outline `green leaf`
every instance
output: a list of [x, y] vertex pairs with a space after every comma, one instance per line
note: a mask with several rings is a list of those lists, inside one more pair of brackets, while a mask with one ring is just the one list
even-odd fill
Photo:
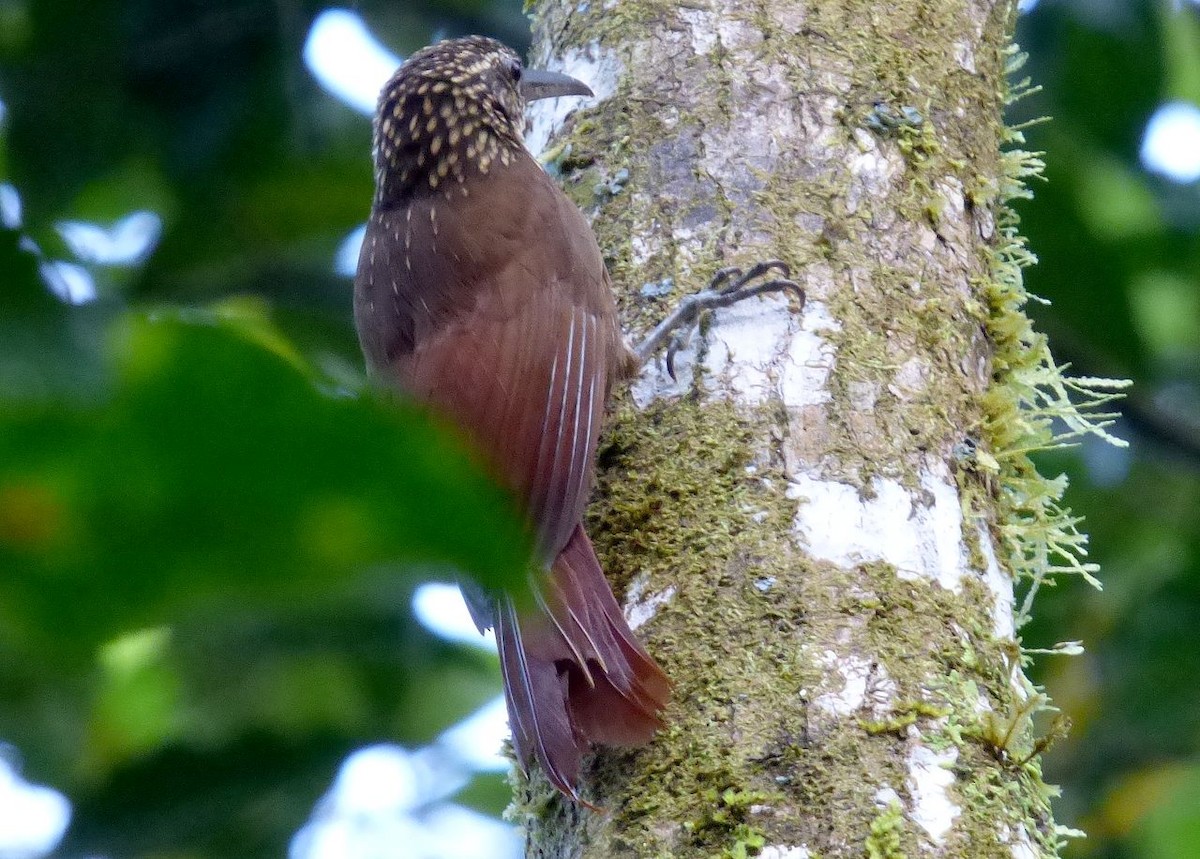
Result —
[[1158, 800], [1135, 832], [1135, 842], [1139, 847], [1137, 855], [1143, 859], [1174, 859], [1196, 855], [1197, 846], [1200, 842], [1200, 766], [1194, 764], [1173, 776], [1172, 789], [1154, 798]]
[[109, 310], [100, 306], [72, 307], [63, 304], [48, 291], [38, 272], [38, 258], [23, 246], [21, 233], [0, 226], [0, 345], [0, 407], [7, 401], [27, 404], [61, 396], [94, 397], [104, 386], [104, 370], [99, 361], [99, 332]]
[[521, 581], [530, 549], [510, 500], [473, 461], [465, 446], [415, 406], [382, 401], [368, 392], [322, 392], [302, 358], [270, 326], [243, 315], [232, 320], [211, 312], [128, 314], [108, 333], [115, 385], [110, 401], [97, 405], [56, 404], [7, 410], [0, 419], [0, 591], [0, 644], [78, 659], [118, 635], [171, 622], [198, 601], [230, 597], [264, 606], [326, 600], [376, 565], [400, 561], [453, 566], [492, 588]]

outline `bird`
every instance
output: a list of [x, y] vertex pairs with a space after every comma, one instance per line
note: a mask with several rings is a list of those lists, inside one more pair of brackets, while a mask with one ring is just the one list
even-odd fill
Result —
[[622, 337], [612, 286], [588, 221], [532, 156], [523, 142], [526, 102], [549, 97], [592, 95], [586, 84], [562, 74], [527, 68], [513, 49], [489, 37], [474, 36], [443, 41], [413, 53], [382, 88], [373, 123], [374, 194], [354, 283], [354, 318], [368, 370], [375, 377], [454, 423], [475, 447], [494, 476], [512, 492], [524, 514], [535, 550], [529, 566], [531, 605], [462, 578], [459, 586], [478, 629], [494, 628], [515, 755], [524, 772], [535, 761], [558, 792], [588, 806], [577, 789], [582, 757], [593, 744], [643, 746], [663, 726], [671, 682], [630, 629], [581, 522], [593, 481], [593, 463], [605, 408], [614, 384], [634, 371], [638, 362]]

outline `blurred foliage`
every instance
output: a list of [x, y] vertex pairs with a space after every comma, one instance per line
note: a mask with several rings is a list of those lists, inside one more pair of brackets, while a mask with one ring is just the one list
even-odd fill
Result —
[[[457, 445], [420, 415], [364, 392], [349, 316], [349, 283], [332, 272], [333, 251], [365, 217], [370, 196], [369, 121], [320, 91], [300, 59], [305, 36], [321, 5], [302, 0], [0, 0], [0, 181], [14, 184], [24, 206], [21, 234], [0, 229], [0, 738], [20, 745], [30, 777], [67, 791], [76, 807], [67, 855], [279, 855], [348, 750], [374, 739], [422, 743], [496, 691], [492, 658], [437, 642], [413, 623], [407, 605], [423, 565], [460, 565], [494, 581], [512, 572], [514, 539], [501, 500], [476, 474]], [[1043, 458], [1044, 469], [1073, 476], [1069, 504], [1084, 515], [1107, 588], [1100, 594], [1069, 582], [1042, 596], [1023, 638], [1030, 647], [1082, 638], [1084, 657], [1042, 657], [1034, 669], [1076, 728], [1050, 751], [1046, 776], [1065, 785], [1058, 816], [1091, 834], [1070, 848], [1076, 858], [1200, 856], [1200, 283], [1200, 187], [1175, 185], [1144, 170], [1137, 155], [1146, 121], [1164, 99], [1200, 100], [1200, 14], [1196, 5], [1136, 0], [1042, 0], [1020, 20], [1018, 36], [1041, 94], [1017, 103], [1011, 121], [1053, 116], [1027, 132], [1030, 148], [1046, 150], [1047, 181], [1019, 211], [1040, 265], [1028, 272], [1030, 289], [1053, 302], [1036, 312], [1058, 355], [1083, 375], [1133, 376], [1138, 386], [1123, 408], [1131, 452], [1091, 447]], [[39, 264], [74, 258], [55, 225], [69, 218], [105, 223], [143, 208], [163, 217], [163, 237], [144, 265], [88, 267], [100, 300], [68, 308], [40, 286]], [[528, 36], [518, 0], [373, 0], [353, 5], [393, 49], [404, 54], [440, 35], [487, 32], [522, 48]], [[464, 800], [495, 811], [504, 794], [494, 776], [469, 786]]]
[[[507, 497], [485, 478], [455, 434], [412, 407], [372, 392], [365, 384], [350, 319], [349, 283], [332, 272], [333, 251], [366, 214], [371, 194], [368, 121], [322, 92], [302, 65], [301, 52], [317, 3], [0, 0], [0, 180], [19, 189], [21, 231], [0, 228], [0, 737], [20, 748], [28, 777], [65, 791], [75, 809], [63, 856], [280, 856], [349, 751], [373, 741], [425, 743], [499, 693], [494, 657], [436, 640], [412, 620], [410, 595], [420, 581], [464, 571], [493, 586], [523, 581], [527, 542]], [[53, 260], [75, 260], [56, 224], [69, 218], [108, 224], [134, 210], [151, 210], [163, 219], [162, 239], [143, 265], [88, 265], [99, 300], [70, 307], [45, 288], [43, 268]], [[360, 8], [402, 53], [445, 33], [485, 30], [521, 42], [525, 25], [511, 5], [461, 0]], [[470, 784], [461, 800], [494, 813], [501, 807], [502, 781], [489, 775]]]
[[1043, 470], [1071, 474], [1070, 505], [1087, 516], [1093, 560], [1102, 564], [1103, 593], [1070, 582], [1042, 595], [1023, 637], [1031, 647], [1079, 638], [1088, 650], [1081, 658], [1042, 657], [1034, 672], [1075, 725], [1070, 735], [1051, 749], [1046, 762], [1047, 779], [1063, 785], [1063, 798], [1056, 803], [1060, 822], [1085, 829], [1089, 838], [1071, 844], [1068, 857], [1161, 859], [1200, 856], [1200, 484], [1200, 184], [1177, 185], [1146, 170], [1138, 158], [1146, 123], [1162, 102], [1179, 99], [1200, 106], [1200, 5], [1120, 0], [1042, 0], [1019, 23], [1017, 40], [1031, 55], [1026, 70], [1044, 91], [1017, 104], [1012, 121], [1053, 117], [1028, 131], [1029, 148], [1046, 151], [1046, 183], [1035, 186], [1035, 199], [1019, 206], [1023, 229], [1041, 262], [1027, 273], [1030, 290], [1051, 302], [1033, 311], [1060, 361], [1070, 361], [1079, 374], [1133, 377], [1135, 385], [1117, 430], [1133, 443], [1128, 453], [1089, 443], [1074, 455], [1045, 456]]
[[[522, 581], [528, 549], [509, 499], [483, 475], [456, 437], [416, 409], [324, 381], [272, 324], [258, 301], [228, 301], [208, 310], [166, 308], [105, 313], [101, 306], [69, 307], [50, 296], [11, 232], [5, 232], [3, 329], [46, 333], [37, 343], [6, 341], [6, 396], [0, 424], [0, 734], [25, 751], [31, 770], [68, 791], [78, 807], [73, 839], [79, 846], [129, 856], [174, 846], [213, 855], [279, 854], [282, 840], [301, 823], [343, 754], [369, 737], [421, 743], [495, 694], [491, 660], [438, 644], [412, 624], [406, 607], [421, 572], [464, 570], [494, 587]], [[93, 328], [82, 345], [71, 332]]]

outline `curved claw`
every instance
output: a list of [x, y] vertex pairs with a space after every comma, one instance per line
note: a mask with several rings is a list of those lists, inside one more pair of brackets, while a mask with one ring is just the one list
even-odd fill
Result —
[[723, 286], [727, 281], [731, 282], [731, 288], [736, 288], [736, 285], [744, 281], [745, 276], [742, 268], [737, 266], [732, 266], [719, 269], [712, 277], [708, 285], [707, 289], [713, 291], [721, 291]]
[[772, 292], [778, 292], [789, 291], [793, 293], [799, 302], [801, 310], [804, 306], [806, 301], [806, 294], [800, 285], [789, 279], [777, 279], [747, 288], [736, 296], [735, 301]]
[[[784, 280], [790, 279], [790, 267], [783, 260], [773, 259], [759, 262], [743, 273], [740, 269], [732, 268], [719, 271], [710, 286], [711, 290], [719, 287], [718, 277], [727, 272], [736, 271], [736, 281], [719, 291], [726, 292], [732, 292], [736, 291], [750, 282], [757, 279], [774, 270], [778, 271]], [[725, 277], [719, 283], [724, 283]]]
[[[675, 356], [679, 350], [685, 347], [690, 339], [691, 326], [689, 325], [685, 328], [674, 332], [668, 345], [665, 357], [665, 363], [667, 371], [672, 381], [678, 381], [675, 370], [674, 363]], [[696, 311], [697, 317], [702, 309], [702, 308]]]
[[[655, 328], [647, 338], [635, 347], [634, 353], [641, 362], [648, 361], [657, 349], [667, 342], [666, 367], [672, 380], [676, 379], [674, 364], [675, 355], [687, 343], [687, 335], [703, 311], [728, 307], [742, 300], [772, 292], [790, 291], [796, 296], [802, 310], [806, 297], [803, 288], [790, 279], [790, 267], [782, 261], [774, 259], [758, 262], [747, 271], [735, 266], [719, 269], [710, 281], [708, 289], [685, 298], [674, 311]], [[755, 284], [754, 281], [773, 271], [779, 272], [782, 277]]]

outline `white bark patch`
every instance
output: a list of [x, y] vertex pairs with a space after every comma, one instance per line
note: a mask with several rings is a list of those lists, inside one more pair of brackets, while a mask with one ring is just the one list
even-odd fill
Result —
[[850, 161], [850, 171], [853, 177], [849, 187], [846, 199], [846, 211], [852, 214], [857, 211], [860, 202], [865, 199], [872, 200], [885, 199], [888, 195], [894, 177], [901, 167], [899, 158], [885, 156], [869, 133], [859, 129], [855, 133], [856, 141], [862, 151]]
[[941, 846], [955, 819], [961, 812], [961, 808], [952, 801], [948, 791], [956, 779], [949, 768], [957, 761], [958, 751], [953, 747], [943, 752], [936, 752], [923, 745], [916, 745], [910, 751], [907, 760], [909, 775], [907, 785], [911, 800], [910, 818], [924, 829], [935, 846]]
[[1006, 826], [1001, 835], [1001, 840], [1005, 842], [1011, 841], [1011, 851], [1014, 859], [1039, 859], [1040, 853], [1033, 844], [1026, 830], [1018, 825], [1015, 839], [1012, 838], [1011, 831]]
[[954, 57], [959, 66], [968, 72], [973, 74], [977, 72], [974, 55], [973, 47], [970, 43], [964, 42], [956, 42], [953, 47]]
[[740, 402], [759, 405], [775, 393], [791, 407], [822, 404], [832, 400], [826, 387], [833, 365], [835, 348], [819, 333], [839, 328], [823, 304], [815, 302], [807, 308], [797, 329], [795, 318], [788, 309], [786, 296], [769, 296], [757, 301], [748, 300], [718, 313], [708, 333], [708, 352], [704, 365], [712, 376], [725, 378]]
[[884, 809], [893, 804], [903, 805], [898, 793], [892, 788], [884, 785], [877, 790], [873, 797], [876, 804], [879, 808]]
[[943, 199], [944, 207], [941, 214], [941, 218], [957, 224], [965, 221], [965, 203], [964, 188], [960, 180], [954, 177], [948, 177], [936, 182], [935, 187]]
[[762, 859], [811, 859], [811, 853], [806, 847], [800, 846], [768, 845], [763, 847], [757, 855]]
[[847, 392], [849, 403], [856, 411], [869, 412], [874, 410], [880, 391], [880, 387], [876, 382], [862, 381], [852, 381], [847, 384]]
[[895, 567], [901, 579], [925, 578], [957, 593], [969, 560], [962, 537], [962, 507], [957, 491], [944, 465], [938, 463], [919, 474], [921, 492], [911, 492], [894, 479], [878, 478], [872, 482], [873, 498], [862, 498], [856, 487], [845, 483], [823, 480], [807, 474], [798, 474], [788, 486], [788, 497], [808, 500], [798, 510], [793, 526], [812, 556], [848, 569], [865, 562], [883, 561]]
[[890, 393], [902, 402], [911, 401], [927, 387], [928, 369], [920, 359], [914, 357], [903, 363], [894, 375], [891, 383], [887, 386]]
[[986, 240], [990, 240], [995, 232], [995, 222], [994, 217], [986, 207], [981, 207], [973, 210], [980, 236]]
[[[636, 234], [630, 237], [630, 252], [632, 265], [636, 268], [640, 268], [646, 266], [656, 253], [660, 252], [662, 248], [662, 243], [660, 238], [656, 236], [652, 239], [642, 235]], [[646, 197], [639, 195], [635, 195], [634, 202], [638, 208], [646, 205]]]
[[567, 74], [585, 83], [593, 91], [594, 99], [584, 99], [573, 97], [544, 99], [533, 102], [528, 109], [529, 124], [526, 136], [526, 146], [535, 157], [543, 151], [550, 138], [558, 132], [567, 116], [581, 105], [589, 105], [607, 99], [615, 92], [622, 70], [621, 64], [614, 51], [600, 46], [598, 42], [594, 41], [581, 48], [571, 48], [560, 57], [551, 57], [540, 63], [540, 68]]
[[664, 590], [656, 593], [646, 594], [645, 590], [649, 582], [648, 576], [641, 574], [634, 578], [630, 585], [624, 609], [625, 618], [631, 629], [635, 630], [655, 616], [660, 608], [670, 602], [676, 592], [675, 586], [670, 586]]
[[829, 677], [837, 676], [840, 680], [840, 688], [818, 695], [813, 701], [813, 706], [831, 716], [846, 716], [866, 710], [873, 717], [881, 717], [890, 711], [896, 692], [896, 684], [887, 674], [883, 666], [857, 655], [840, 655], [831, 650], [826, 650], [819, 658]]
[[916, 229], [918, 237], [917, 242], [918, 246], [924, 251], [931, 252], [937, 247], [938, 241], [938, 233], [930, 227], [925, 225], [917, 225]]
[[[710, 378], [718, 382], [722, 389], [733, 391], [741, 403], [760, 404], [774, 394], [793, 407], [827, 403], [832, 399], [826, 387], [834, 363], [835, 348], [822, 334], [840, 328], [821, 301], [809, 301], [801, 318], [791, 311], [784, 295], [768, 295], [716, 311], [713, 322], [707, 333], [707, 353], [704, 366]], [[657, 397], [683, 395], [690, 388], [700, 335], [693, 331], [687, 346], [676, 353], [674, 361], [676, 380], [671, 381], [661, 360], [649, 363], [632, 389], [633, 400], [642, 408]]]
[[676, 16], [691, 28], [690, 37], [692, 52], [697, 55], [703, 55], [709, 53], [717, 41], [717, 33], [712, 20], [713, 16], [711, 12], [701, 9], [680, 6], [676, 11]]
[[991, 612], [993, 621], [993, 631], [998, 639], [1012, 639], [1015, 634], [1013, 611], [1013, 585], [1012, 578], [1000, 568], [990, 533], [982, 524], [977, 524], [977, 533], [980, 546], [986, 564], [983, 574], [983, 581], [992, 596]]

